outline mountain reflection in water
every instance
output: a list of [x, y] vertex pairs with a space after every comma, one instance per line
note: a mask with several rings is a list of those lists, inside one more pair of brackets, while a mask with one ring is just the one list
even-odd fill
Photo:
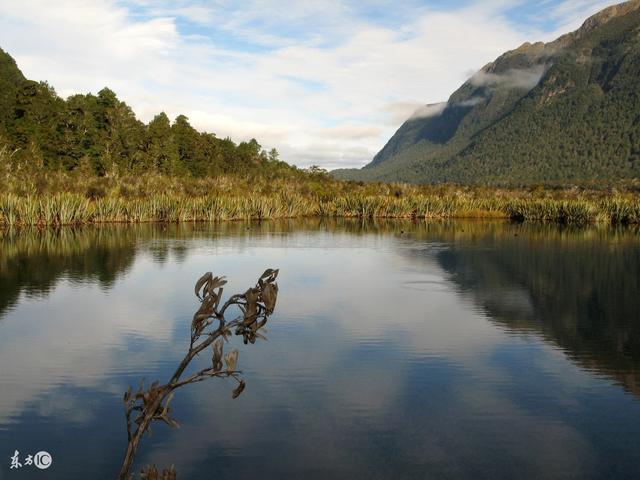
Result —
[[[263, 264], [281, 266], [281, 297], [265, 341], [240, 357], [248, 388], [234, 403], [226, 386], [211, 382], [178, 394], [172, 403], [182, 428], [176, 432], [160, 427], [144, 442], [137, 465], [174, 463], [181, 478], [283, 478], [627, 478], [640, 475], [637, 459], [640, 439], [640, 241], [638, 229], [495, 223], [328, 220], [309, 219], [277, 222], [164, 225], [105, 225], [77, 229], [13, 230], [0, 232], [0, 454], [50, 450], [55, 461], [46, 478], [115, 478], [126, 440], [121, 393], [144, 376], [150, 381], [167, 377], [184, 353], [193, 308], [192, 283], [205, 269], [232, 277], [231, 291], [252, 283]], [[0, 478], [13, 478], [8, 462], [0, 462]], [[37, 471], [21, 470], [20, 478], [42, 478]]]

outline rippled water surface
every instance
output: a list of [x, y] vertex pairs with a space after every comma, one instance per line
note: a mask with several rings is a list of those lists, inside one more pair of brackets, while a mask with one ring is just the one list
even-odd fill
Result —
[[[240, 399], [231, 400], [232, 382], [215, 379], [179, 390], [172, 404], [181, 427], [178, 431], [159, 424], [142, 443], [135, 469], [150, 463], [175, 466], [181, 479], [207, 479], [604, 478], [640, 478], [640, 237], [637, 230], [475, 223], [436, 223], [332, 221], [307, 220], [293, 222], [120, 226], [0, 233], [0, 479], [115, 478], [127, 443], [121, 395], [130, 384], [138, 385], [140, 378], [167, 380], [186, 351], [192, 314], [197, 307], [192, 285], [205, 270], [228, 276], [225, 294], [244, 291], [266, 267], [279, 267], [280, 300], [268, 326], [269, 341], [240, 347], [239, 363], [248, 385]], [[17, 449], [21, 456], [43, 450], [53, 454], [53, 466], [46, 471], [27, 466], [11, 471], [10, 458]], [[195, 362], [203, 369], [210, 360], [208, 354]]]

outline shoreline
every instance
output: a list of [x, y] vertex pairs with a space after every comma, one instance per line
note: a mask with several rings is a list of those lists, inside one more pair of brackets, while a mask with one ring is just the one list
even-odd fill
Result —
[[214, 196], [196, 197], [161, 195], [147, 199], [114, 197], [90, 199], [75, 193], [58, 193], [53, 195], [21, 196], [13, 194], [0, 195], [0, 227], [41, 227], [104, 224], [177, 223], [319, 218], [399, 219], [410, 220], [500, 220], [522, 222], [568, 224], [609, 224], [613, 225], [640, 224], [640, 197], [605, 196], [598, 199], [572, 198], [557, 199], [549, 198], [507, 198], [500, 196], [478, 198], [461, 195], [418, 195], [405, 197], [349, 195], [323, 200], [297, 195], [292, 195], [229, 197]]

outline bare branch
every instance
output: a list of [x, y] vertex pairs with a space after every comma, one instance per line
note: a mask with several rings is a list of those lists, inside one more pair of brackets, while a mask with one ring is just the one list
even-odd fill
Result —
[[[278, 290], [276, 280], [279, 270], [267, 269], [261, 276], [254, 287], [249, 289], [243, 294], [232, 295], [218, 310], [226, 280], [222, 277], [214, 277], [212, 273], [208, 272], [198, 279], [193, 291], [201, 303], [192, 320], [189, 349], [168, 383], [161, 385], [156, 381], [146, 390], [143, 379], [136, 392], [130, 386], [124, 397], [128, 444], [119, 476], [120, 480], [127, 479], [141, 439], [148, 432], [153, 421], [161, 421], [174, 428], [179, 428], [178, 422], [168, 415], [171, 411], [169, 405], [176, 389], [211, 378], [233, 378], [238, 384], [232, 393], [232, 398], [237, 398], [247, 386], [242, 378], [242, 372], [236, 369], [239, 352], [234, 350], [223, 355], [223, 345], [233, 334], [242, 335], [244, 343], [254, 343], [257, 338], [266, 338], [258, 332], [266, 324], [275, 307]], [[212, 365], [185, 378], [181, 378], [186, 369], [196, 356], [211, 345], [213, 350]], [[236, 305], [244, 315], [227, 323], [225, 319], [227, 308]], [[143, 473], [143, 478], [156, 478], [159, 473], [155, 466], [149, 466]], [[163, 479], [166, 471], [169, 478], [175, 478], [175, 468], [163, 471]], [[210, 329], [216, 319], [218, 323], [215, 329]], [[223, 359], [226, 367], [223, 371]]]

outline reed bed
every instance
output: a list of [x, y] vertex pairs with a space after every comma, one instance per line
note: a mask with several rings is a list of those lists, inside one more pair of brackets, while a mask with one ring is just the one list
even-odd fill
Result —
[[534, 187], [517, 189], [504, 189], [449, 185], [419, 185], [349, 182], [335, 181], [325, 174], [304, 175], [294, 178], [269, 178], [265, 176], [223, 176], [200, 178], [177, 177], [147, 174], [113, 177], [93, 177], [70, 173], [37, 171], [22, 176], [0, 171], [0, 225], [10, 226], [47, 225], [72, 225], [94, 223], [186, 222], [294, 218], [300, 217], [441, 219], [458, 218], [504, 218], [522, 221], [574, 223], [640, 224], [640, 185], [621, 189], [555, 188]]
[[297, 195], [271, 197], [252, 195], [244, 197], [184, 197], [172, 195], [160, 195], [147, 199], [132, 199], [113, 197], [89, 199], [75, 193], [60, 193], [52, 196], [40, 197], [30, 195], [22, 197], [11, 194], [0, 195], [0, 224], [15, 226], [43, 225], [74, 225], [92, 223], [190, 222], [197, 221], [242, 220], [288, 218], [316, 215], [318, 208], [317, 202]]
[[559, 199], [513, 198], [497, 195], [480, 198], [465, 193], [442, 195], [417, 194], [410, 196], [368, 195], [352, 194], [320, 199], [312, 195], [286, 194], [231, 196], [211, 195], [194, 197], [172, 194], [162, 194], [143, 199], [118, 197], [90, 198], [76, 193], [64, 192], [51, 195], [32, 195], [0, 194], [0, 224], [12, 226], [43, 225], [74, 225], [92, 223], [192, 222], [203, 221], [250, 220], [305, 217], [382, 218], [428, 218], [439, 219], [462, 218], [506, 218], [523, 221], [573, 223], [580, 224], [589, 223], [640, 224], [640, 199], [636, 197], [609, 197], [601, 199]]
[[610, 198], [598, 201], [577, 199], [573, 200], [519, 200], [508, 202], [506, 209], [509, 218], [517, 220], [584, 224], [589, 223], [636, 224], [640, 223], [640, 202], [638, 198], [632, 199]]

